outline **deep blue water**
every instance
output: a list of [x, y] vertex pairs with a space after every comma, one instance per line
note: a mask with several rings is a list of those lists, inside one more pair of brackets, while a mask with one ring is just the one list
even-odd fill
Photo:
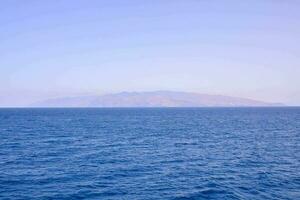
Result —
[[0, 109], [0, 199], [155, 199], [300, 199], [300, 108], [176, 108], [164, 109], [151, 109]]

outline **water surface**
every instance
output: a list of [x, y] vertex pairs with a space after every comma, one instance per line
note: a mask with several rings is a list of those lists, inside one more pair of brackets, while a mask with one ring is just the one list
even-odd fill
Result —
[[0, 199], [156, 199], [300, 199], [300, 108], [163, 108], [139, 109], [91, 109], [0, 109]]

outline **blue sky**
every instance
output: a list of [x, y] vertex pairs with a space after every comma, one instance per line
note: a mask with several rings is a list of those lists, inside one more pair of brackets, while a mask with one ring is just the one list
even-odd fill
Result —
[[300, 105], [300, 1], [292, 0], [211, 1], [207, 0], [151, 0], [147, 1], [119, 0], [102, 1], [98, 0], [48, 0], [43, 1], [33, 0], [1, 0], [0, 8], [0, 106], [18, 106], [27, 104], [40, 99], [65, 96], [100, 94], [124, 91], [174, 90], [245, 97], [272, 102], [281, 102], [291, 105]]

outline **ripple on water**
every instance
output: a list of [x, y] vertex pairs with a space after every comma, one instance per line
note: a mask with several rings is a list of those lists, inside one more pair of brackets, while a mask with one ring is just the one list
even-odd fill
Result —
[[0, 199], [164, 199], [300, 199], [300, 108], [240, 108], [232, 109], [220, 108], [178, 109], [172, 109], [0, 109]]

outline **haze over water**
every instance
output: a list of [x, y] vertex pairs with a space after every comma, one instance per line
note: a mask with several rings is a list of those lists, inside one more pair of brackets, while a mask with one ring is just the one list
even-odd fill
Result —
[[248, 1], [232, 0], [222, 1], [182, 0], [146, 1], [132, 0], [91, 0], [87, 2], [82, 0], [43, 1], [29, 0], [24, 1], [0, 0], [0, 107], [27, 106], [35, 102], [51, 98], [88, 95], [99, 95], [126, 91], [135, 92], [165, 90], [203, 93], [248, 98], [266, 102], [278, 102], [287, 105], [300, 105], [300, 54], [300, 19], [300, 2], [296, 0], [254, 0]]

